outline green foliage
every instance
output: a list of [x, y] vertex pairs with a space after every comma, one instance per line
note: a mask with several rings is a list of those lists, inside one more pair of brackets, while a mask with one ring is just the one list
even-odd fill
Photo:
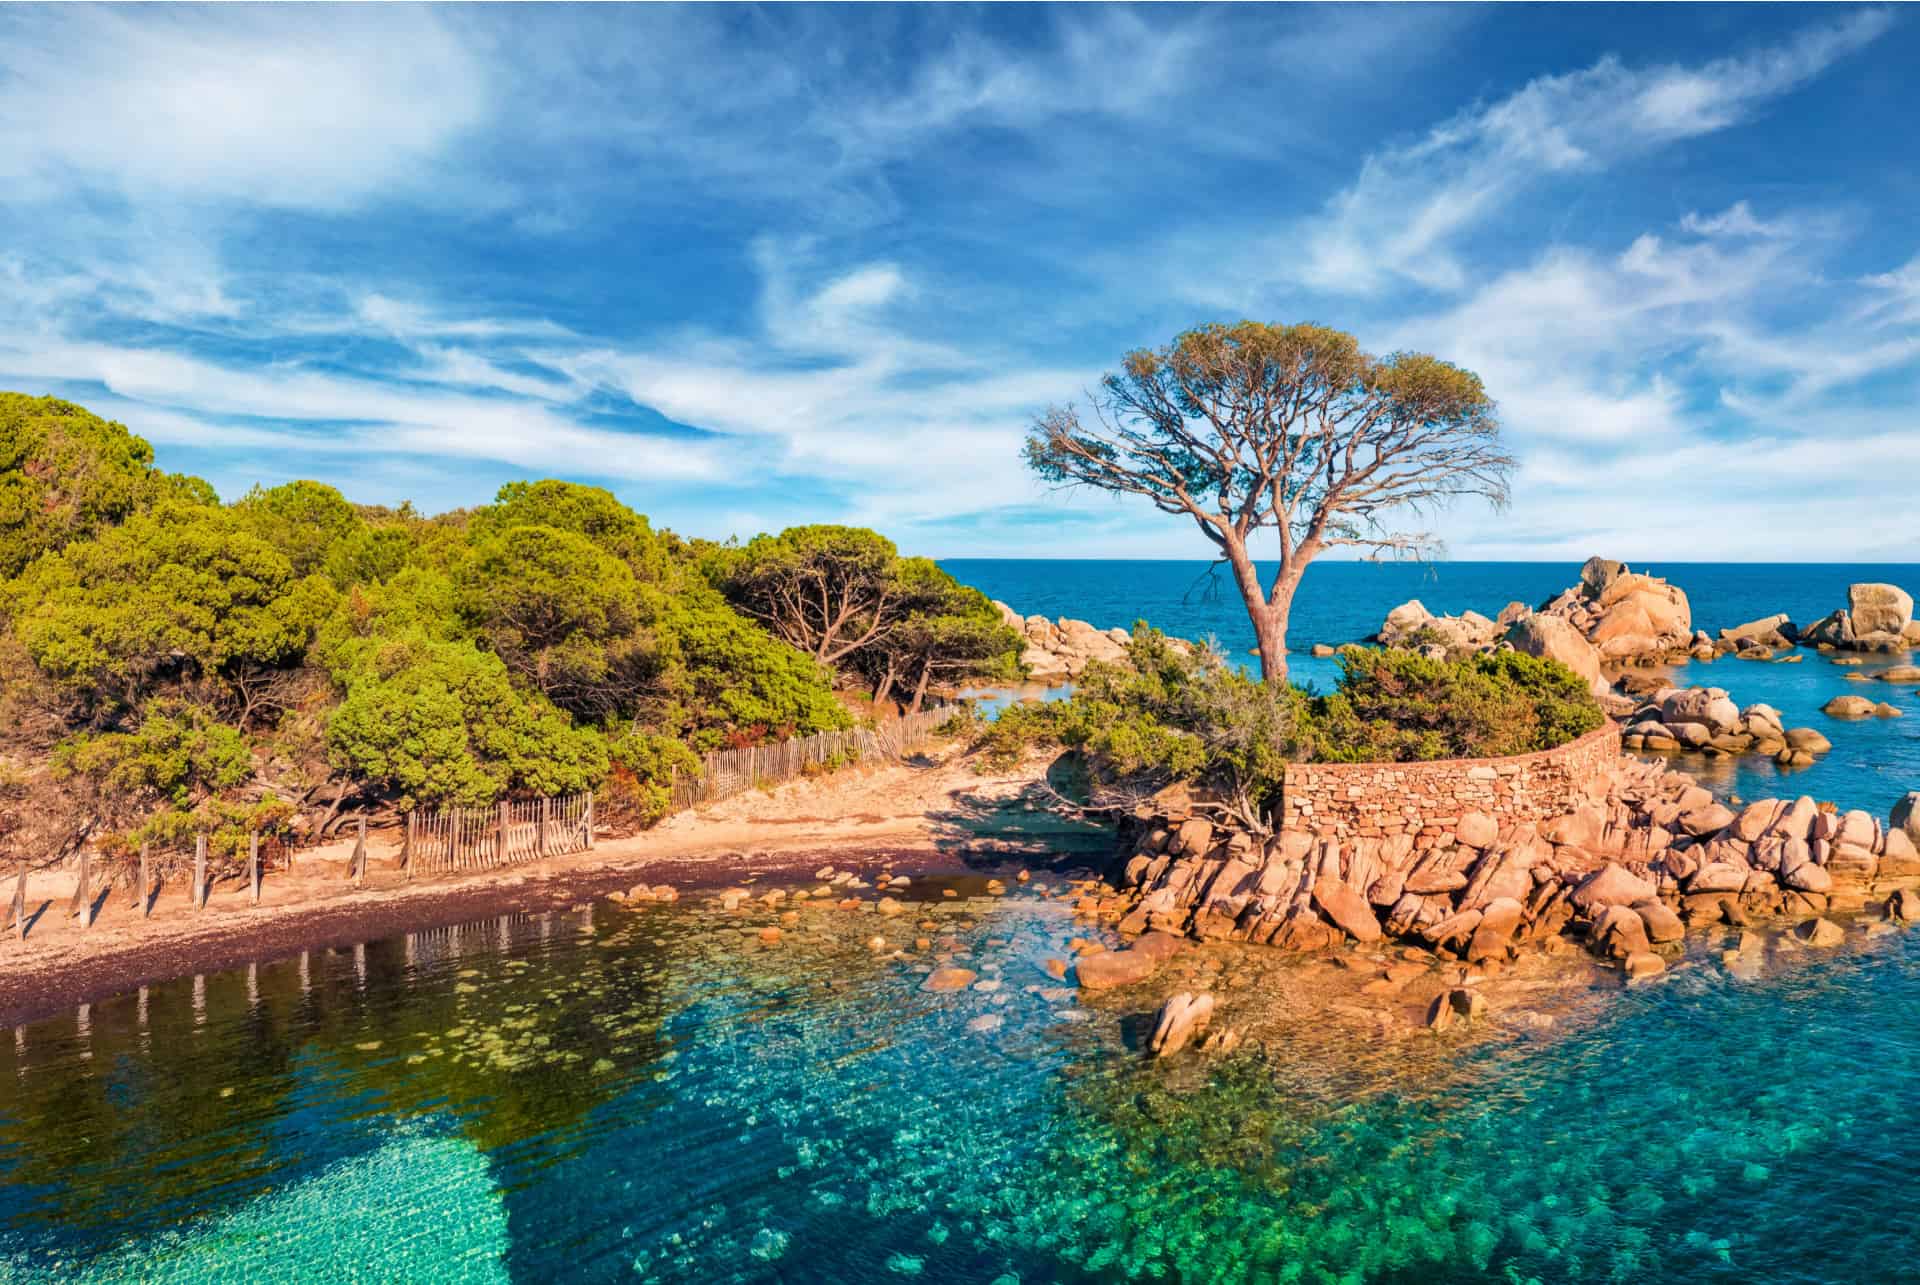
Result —
[[741, 549], [715, 553], [706, 560], [709, 573], [717, 575], [729, 598], [782, 639], [826, 663], [834, 665], [874, 639], [910, 611], [909, 587], [900, 580], [898, 551], [891, 541], [869, 529], [832, 525], [808, 525], [754, 538]]
[[675, 774], [698, 777], [702, 769], [701, 759], [680, 740], [657, 733], [631, 730], [608, 741], [610, 768], [599, 794], [609, 817], [626, 819], [640, 825], [649, 825], [663, 817], [669, 808], [671, 785]]
[[16, 630], [36, 665], [90, 705], [109, 700], [131, 705], [158, 680], [185, 675], [224, 676], [248, 665], [275, 666], [298, 661], [335, 602], [334, 590], [321, 576], [298, 577], [284, 555], [244, 528], [229, 511], [168, 501], [100, 534], [41, 559], [7, 590]]
[[413, 561], [421, 542], [421, 524], [412, 520], [355, 527], [329, 549], [323, 570], [337, 586], [376, 584], [393, 578]]
[[440, 641], [413, 635], [382, 644], [370, 654], [368, 667], [355, 676], [329, 727], [329, 746], [337, 766], [392, 789], [403, 807], [425, 804], [479, 805], [492, 802], [511, 788], [555, 795], [589, 788], [607, 773], [607, 749], [596, 731], [574, 727], [564, 714], [537, 696], [516, 690], [502, 661], [468, 643]]
[[278, 550], [289, 561], [296, 575], [305, 576], [325, 569], [336, 546], [353, 536], [363, 525], [358, 511], [334, 488], [318, 482], [300, 480], [269, 489], [255, 487], [233, 507], [245, 528]]
[[665, 583], [676, 578], [675, 540], [655, 533], [647, 521], [604, 489], [551, 479], [509, 483], [499, 490], [494, 504], [473, 512], [470, 534], [476, 541], [521, 526], [546, 527], [577, 535], [629, 565], [638, 580]]
[[741, 618], [719, 599], [690, 592], [661, 602], [654, 624], [660, 639], [661, 690], [670, 708], [662, 712], [666, 726], [685, 735], [695, 749], [712, 749], [723, 743], [746, 744], [774, 736], [801, 735], [851, 726], [851, 716], [833, 696], [827, 672], [815, 661]]
[[125, 855], [135, 852], [144, 840], [159, 849], [182, 852], [194, 846], [197, 836], [207, 835], [210, 858], [224, 865], [246, 854], [250, 836], [284, 834], [290, 829], [297, 811], [291, 803], [269, 794], [255, 801], [216, 797], [204, 800], [192, 808], [164, 807], [133, 828], [106, 837], [105, 849]]
[[[601, 786], [608, 809], [645, 824], [664, 814], [674, 773], [699, 771], [696, 751], [850, 726], [852, 718], [833, 693], [834, 671], [740, 613], [715, 587], [745, 550], [679, 541], [601, 489], [551, 479], [507, 484], [489, 504], [425, 519], [411, 510], [354, 506], [332, 487], [307, 480], [254, 490], [226, 507], [203, 480], [155, 472], [149, 446], [120, 427], [59, 400], [0, 393], [0, 709], [7, 748], [57, 755], [63, 790], [89, 790], [110, 824], [151, 812], [133, 833], [167, 842], [215, 826], [228, 846], [252, 824], [283, 824], [293, 804], [259, 801], [254, 763], [271, 763], [274, 779], [311, 799], [331, 774], [405, 804], [486, 804], [509, 792], [556, 794]], [[1011, 670], [1013, 655], [989, 605], [929, 563], [903, 559], [873, 531], [805, 527], [771, 540], [806, 557], [872, 559], [900, 635], [893, 654], [931, 674]]]
[[[189, 488], [185, 479], [169, 479], [153, 473], [151, 446], [119, 424], [101, 419], [78, 406], [55, 398], [0, 392], [0, 580], [17, 575], [36, 558], [124, 519], [165, 492]], [[212, 490], [199, 482], [209, 503]]]
[[167, 699], [150, 702], [133, 732], [82, 734], [57, 746], [53, 763], [58, 773], [90, 777], [103, 794], [123, 800], [163, 799], [177, 808], [188, 808], [197, 800], [238, 787], [251, 778], [254, 763], [245, 737], [204, 706]]
[[1015, 705], [973, 735], [973, 742], [994, 764], [1008, 763], [1032, 744], [1056, 744], [1085, 751], [1098, 783], [1144, 791], [1178, 779], [1218, 791], [1254, 818], [1277, 797], [1289, 761], [1365, 762], [1499, 756], [1535, 752], [1565, 743], [1600, 726], [1604, 717], [1584, 680], [1558, 663], [1511, 652], [1473, 655], [1459, 660], [1430, 660], [1406, 650], [1353, 649], [1342, 654], [1343, 674], [1336, 691], [1320, 696], [1293, 686], [1261, 682], [1226, 664], [1216, 652], [1182, 652], [1156, 631], [1139, 624], [1127, 649], [1128, 665], [1096, 663], [1086, 668], [1069, 700], [1046, 705]]
[[639, 618], [635, 579], [629, 565], [582, 535], [548, 526], [518, 525], [484, 537], [456, 573], [460, 609], [516, 676], [577, 713], [616, 712], [632, 694], [631, 667], [621, 663], [646, 650], [643, 640], [631, 639]]
[[1412, 651], [1357, 649], [1342, 655], [1343, 675], [1336, 692], [1316, 702], [1312, 753], [1324, 761], [1425, 760], [1452, 757], [1489, 757], [1528, 753], [1563, 744], [1600, 726], [1605, 718], [1584, 680], [1559, 663], [1510, 651], [1474, 654], [1457, 660], [1430, 660]]

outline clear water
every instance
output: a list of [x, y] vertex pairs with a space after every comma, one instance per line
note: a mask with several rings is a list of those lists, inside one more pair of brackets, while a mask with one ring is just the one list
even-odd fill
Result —
[[1902, 935], [1779, 960], [1744, 983], [1701, 956], [1660, 985], [1611, 996], [1599, 1020], [1467, 1047], [1436, 1036], [1328, 1047], [1311, 1021], [1262, 1056], [1156, 1065], [1138, 1053], [1140, 1013], [1156, 994], [1081, 1006], [1038, 968], [1073, 930], [1059, 905], [1019, 896], [987, 904], [930, 903], [969, 964], [1001, 989], [928, 996], [913, 965], [876, 958], [860, 944], [874, 918], [827, 914], [772, 950], [748, 942], [740, 921], [697, 906], [621, 908], [494, 922], [159, 986], [0, 1037], [0, 1279], [64, 1281], [1239, 1281], [1885, 1281], [1910, 1271], [1920, 1208], [1920, 1152], [1908, 1144], [1920, 1055], [1920, 956]]
[[[1766, 759], [1685, 757], [1679, 763], [1722, 792], [1748, 798], [1802, 792], [1885, 816], [1895, 800], [1920, 785], [1920, 694], [1914, 688], [1848, 681], [1848, 672], [1870, 674], [1906, 657], [1872, 658], [1861, 668], [1841, 667], [1810, 650], [1798, 664], [1728, 660], [1675, 666], [1674, 682], [1725, 687], [1741, 705], [1759, 702], [1777, 706], [1791, 725], [1813, 726], [1829, 736], [1835, 749], [1811, 767], [1783, 772]], [[1141, 618], [1179, 637], [1213, 637], [1246, 664], [1255, 641], [1238, 598], [1223, 569], [1179, 561], [955, 560], [941, 564], [958, 578], [1028, 614], [1087, 619], [1102, 627], [1127, 626]], [[1294, 681], [1328, 687], [1338, 678], [1337, 662], [1306, 655], [1311, 644], [1354, 642], [1376, 632], [1388, 609], [1414, 597], [1437, 614], [1475, 609], [1491, 616], [1511, 600], [1537, 605], [1578, 579], [1576, 564], [1442, 562], [1423, 564], [1320, 562], [1310, 566], [1296, 602], [1290, 633]], [[1920, 568], [1911, 565], [1737, 564], [1671, 564], [1635, 567], [1667, 578], [1687, 591], [1696, 626], [1712, 632], [1781, 611], [1802, 625], [1845, 605], [1848, 584], [1861, 581], [1895, 582], [1920, 599]], [[1904, 719], [1839, 722], [1819, 711], [1838, 694], [1865, 694], [1906, 710]]]

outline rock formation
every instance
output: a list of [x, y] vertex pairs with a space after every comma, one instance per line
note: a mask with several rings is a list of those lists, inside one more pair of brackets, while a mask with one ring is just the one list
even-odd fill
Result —
[[[1471, 610], [1458, 616], [1434, 616], [1416, 599], [1391, 610], [1375, 640], [1389, 645], [1431, 647], [1437, 654], [1493, 649], [1503, 642], [1536, 655], [1552, 654], [1585, 675], [1602, 664], [1643, 664], [1676, 659], [1689, 653], [1696, 644], [1686, 593], [1658, 577], [1631, 572], [1625, 564], [1595, 557], [1583, 566], [1580, 580], [1529, 614], [1521, 603], [1509, 604], [1494, 621]], [[1568, 631], [1592, 649], [1595, 658], [1590, 667], [1585, 653], [1568, 640]], [[1539, 623], [1541, 618], [1565, 625], [1564, 629]]]
[[[1020, 632], [1027, 641], [1021, 659], [1032, 680], [1039, 682], [1057, 682], [1077, 677], [1092, 661], [1125, 662], [1125, 646], [1131, 637], [1129, 631], [1119, 628], [1099, 629], [1085, 621], [1067, 618], [1051, 621], [1042, 616], [1023, 616], [1006, 603], [995, 600], [993, 604], [1006, 624]], [[1177, 650], [1191, 645], [1181, 640], [1170, 640]]]
[[[1335, 839], [1295, 831], [1262, 837], [1194, 815], [1155, 814], [1132, 826], [1116, 874], [1121, 892], [1103, 907], [1127, 931], [1242, 940], [1301, 950], [1394, 937], [1475, 963], [1503, 961], [1527, 944], [1570, 933], [1638, 979], [1661, 971], [1659, 952], [1692, 925], [1746, 922], [1749, 916], [1821, 917], [1831, 910], [1885, 901], [1888, 914], [1920, 913], [1920, 854], [1912, 829], [1920, 829], [1920, 791], [1903, 801], [1887, 825], [1863, 811], [1838, 813], [1808, 797], [1758, 800], [1735, 812], [1685, 774], [1622, 756], [1587, 803], [1543, 822], [1504, 825], [1472, 813], [1396, 834]], [[1724, 694], [1675, 692], [1674, 710], [1729, 725]], [[1743, 727], [1778, 727], [1752, 708], [1730, 714]]]
[[1848, 606], [1798, 630], [1799, 640], [1826, 649], [1871, 652], [1897, 652], [1920, 646], [1920, 624], [1914, 620], [1912, 596], [1897, 586], [1884, 583], [1855, 583], [1848, 588]]
[[1812, 728], [1785, 729], [1779, 710], [1762, 703], [1739, 708], [1724, 689], [1715, 687], [1663, 688], [1652, 691], [1626, 720], [1623, 748], [1632, 751], [1658, 752], [1697, 751], [1711, 755], [1765, 754], [1785, 766], [1803, 766], [1832, 747], [1828, 740]]

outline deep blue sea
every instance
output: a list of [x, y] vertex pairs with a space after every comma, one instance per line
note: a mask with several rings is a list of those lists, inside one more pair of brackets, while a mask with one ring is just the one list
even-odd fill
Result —
[[[1865, 1285], [1920, 1276], [1920, 1153], [1908, 1135], [1920, 1097], [1920, 937], [1857, 932], [1829, 954], [1775, 944], [1737, 970], [1722, 963], [1724, 940], [1695, 935], [1659, 982], [1623, 991], [1613, 976], [1506, 1000], [1478, 1032], [1351, 1034], [1305, 1010], [1256, 1054], [1154, 1063], [1140, 1049], [1162, 983], [1088, 999], [1042, 970], [1084, 928], [1037, 891], [1049, 875], [988, 898], [980, 878], [915, 880], [906, 919], [811, 910], [772, 948], [755, 937], [774, 909], [727, 915], [705, 898], [662, 907], [601, 903], [368, 942], [155, 985], [0, 1034], [0, 1282], [939, 1282], [1302, 1282], [1377, 1285], [1555, 1282]], [[1182, 599], [1199, 568], [1172, 563], [952, 563], [962, 577], [1027, 610], [1121, 624], [1137, 617], [1246, 649], [1236, 603]], [[1308, 578], [1294, 643], [1358, 638], [1406, 596], [1443, 611], [1542, 599], [1568, 581], [1572, 567], [1324, 565]], [[1781, 609], [1803, 619], [1831, 609], [1854, 578], [1920, 585], [1911, 568], [1673, 568], [1707, 628]], [[1916, 775], [1910, 722], [1838, 726], [1829, 760], [1786, 785], [1877, 808]], [[1840, 671], [1812, 656], [1798, 666], [1718, 662], [1703, 677], [1808, 722]], [[980, 986], [951, 996], [920, 990], [927, 951], [892, 959], [865, 944], [872, 933], [927, 936], [980, 975]], [[1229, 1006], [1287, 994], [1289, 969], [1338, 971], [1310, 961], [1253, 962], [1217, 945], [1226, 967], [1280, 970]]]
[[[1861, 667], [1840, 667], [1813, 650], [1796, 664], [1728, 659], [1673, 667], [1675, 684], [1722, 686], [1739, 704], [1766, 703], [1780, 708], [1789, 726], [1813, 726], [1829, 736], [1835, 749], [1811, 767], [1783, 773], [1766, 759], [1715, 760], [1689, 755], [1675, 760], [1721, 792], [1748, 798], [1805, 793], [1882, 816], [1909, 789], [1920, 789], [1920, 690], [1847, 680], [1848, 673], [1871, 675], [1906, 657], [1874, 657]], [[1225, 568], [1200, 562], [951, 559], [941, 564], [958, 578], [1026, 614], [1086, 619], [1103, 628], [1145, 620], [1175, 636], [1216, 639], [1229, 654], [1250, 665], [1254, 636]], [[1310, 566], [1296, 600], [1290, 631], [1290, 668], [1293, 681], [1328, 688], [1338, 677], [1338, 661], [1307, 656], [1311, 644], [1359, 641], [1377, 631], [1388, 609], [1414, 597], [1437, 615], [1473, 609], [1492, 617], [1511, 600], [1538, 605], [1578, 580], [1578, 564], [1469, 562], [1377, 563], [1321, 561]], [[1846, 605], [1848, 584], [1864, 581], [1894, 582], [1920, 600], [1920, 567], [1906, 564], [1662, 564], [1635, 566], [1679, 585], [1689, 596], [1695, 626], [1710, 632], [1782, 611], [1801, 625]], [[1907, 711], [1903, 719], [1838, 721], [1819, 712], [1834, 694], [1866, 694]]]

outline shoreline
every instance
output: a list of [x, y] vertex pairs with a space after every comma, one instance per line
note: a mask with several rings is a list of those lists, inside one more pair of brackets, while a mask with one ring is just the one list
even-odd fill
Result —
[[[1025, 797], [1045, 766], [1033, 760], [1009, 772], [981, 776], [953, 755], [887, 763], [737, 796], [668, 819], [651, 830], [599, 842], [593, 850], [474, 873], [405, 882], [391, 863], [395, 848], [369, 835], [369, 883], [358, 890], [344, 882], [344, 843], [303, 854], [294, 874], [269, 874], [260, 906], [247, 905], [238, 879], [217, 883], [205, 911], [192, 911], [176, 882], [162, 887], [151, 918], [136, 918], [126, 888], [113, 888], [91, 929], [63, 916], [67, 895], [30, 894], [26, 940], [0, 942], [0, 1026], [19, 1026], [144, 985], [503, 914], [559, 909], [627, 890], [642, 882], [697, 893], [753, 882], [809, 880], [821, 865], [880, 867], [911, 877], [983, 873], [1020, 863], [1057, 870], [1075, 859], [1059, 840], [1072, 829], [1041, 817]], [[1092, 852], [1110, 852], [1110, 834]]]

